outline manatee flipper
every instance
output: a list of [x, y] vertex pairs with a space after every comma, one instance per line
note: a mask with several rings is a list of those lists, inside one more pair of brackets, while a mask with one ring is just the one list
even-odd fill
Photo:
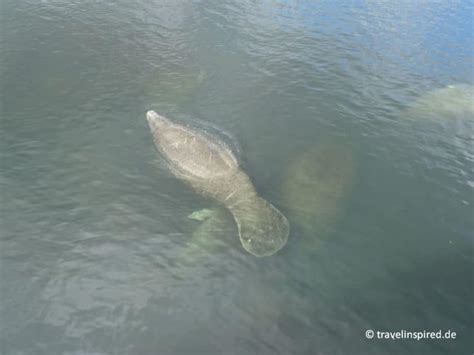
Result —
[[188, 218], [193, 220], [200, 221], [204, 221], [210, 218], [219, 212], [213, 209], [208, 209], [206, 208], [201, 210], [195, 211], [188, 216]]
[[226, 211], [221, 208], [214, 208], [212, 209], [205, 209], [194, 212], [187, 217], [195, 221], [196, 227], [192, 234], [183, 251], [178, 258], [178, 263], [189, 266], [194, 266], [200, 264], [206, 260], [210, 260], [219, 250], [227, 248], [229, 244], [229, 236], [236, 231], [231, 218]]

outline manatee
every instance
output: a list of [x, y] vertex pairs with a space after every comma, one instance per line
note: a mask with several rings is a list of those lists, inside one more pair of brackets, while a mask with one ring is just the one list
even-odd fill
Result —
[[351, 150], [343, 145], [332, 142], [323, 142], [312, 147], [308, 147], [291, 159], [282, 180], [281, 189], [282, 196], [288, 211], [289, 216], [294, 223], [303, 233], [304, 248], [316, 249], [323, 236], [328, 235], [328, 231], [337, 220], [342, 209], [344, 199], [351, 189], [354, 176], [354, 164]]
[[474, 86], [465, 84], [459, 84], [455, 85], [449, 85], [443, 88], [433, 90], [423, 95], [410, 105], [408, 112], [415, 116], [436, 121], [443, 119], [460, 119], [467, 118], [472, 120], [474, 116]]
[[233, 220], [226, 210], [220, 207], [200, 210], [192, 213], [187, 217], [196, 222], [196, 227], [192, 233], [191, 239], [186, 243], [186, 247], [182, 251], [178, 257], [177, 261], [181, 264], [195, 266], [209, 260], [209, 257], [225, 250], [232, 241], [230, 237], [235, 233], [237, 229]]
[[270, 203], [259, 196], [249, 177], [242, 169], [236, 157], [232, 151], [224, 142], [204, 131], [175, 123], [153, 111], [148, 111], [146, 115], [153, 137], [156, 148], [167, 164], [172, 173], [179, 179], [191, 186], [195, 191], [205, 197], [212, 199], [230, 211], [237, 225], [239, 237], [243, 248], [252, 255], [260, 257], [273, 255], [285, 245], [288, 239], [289, 231], [289, 223], [286, 217]]
[[425, 93], [415, 100], [402, 114], [410, 119], [414, 126], [411, 133], [419, 146], [424, 146], [423, 150], [437, 155], [442, 154], [451, 153], [443, 150], [450, 147], [454, 148], [464, 154], [470, 162], [474, 157], [472, 146], [472, 142], [474, 138], [474, 86], [466, 84], [454, 84]]

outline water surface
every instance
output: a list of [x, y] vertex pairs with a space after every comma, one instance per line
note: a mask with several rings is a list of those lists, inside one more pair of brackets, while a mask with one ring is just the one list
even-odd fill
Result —
[[[435, 118], [409, 110], [419, 98], [450, 85], [473, 85], [472, 6], [469, 1], [394, 2], [384, 1], [270, 1], [258, 2], [140, 1], [4, 1], [2, 7], [2, 46], [0, 151], [1, 233], [0, 276], [0, 353], [5, 354], [391, 354], [460, 354], [472, 352], [473, 304], [473, 116], [469, 110]], [[273, 257], [258, 259], [242, 250], [234, 224], [220, 221], [208, 240], [201, 235], [213, 228], [187, 217], [196, 210], [216, 207], [174, 178], [157, 159], [144, 114], [149, 108], [192, 126], [202, 121], [223, 131], [239, 143], [241, 163], [262, 196], [279, 208], [291, 221], [291, 233], [287, 246]], [[366, 340], [365, 330], [456, 331], [457, 340]]]

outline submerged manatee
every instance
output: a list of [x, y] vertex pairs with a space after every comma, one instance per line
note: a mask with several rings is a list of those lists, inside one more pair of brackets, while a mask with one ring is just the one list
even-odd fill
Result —
[[[472, 148], [472, 143], [474, 139], [474, 86], [466, 84], [451, 85], [431, 91], [422, 95], [411, 104], [407, 109], [403, 111], [403, 115], [409, 118], [413, 122], [414, 128], [412, 133], [418, 145], [423, 146], [423, 153], [430, 152], [437, 155], [441, 154], [445, 156], [452, 153], [451, 147], [453, 147], [467, 157], [468, 162], [474, 158], [474, 152]], [[470, 170], [468, 166], [466, 170]]]
[[342, 202], [350, 190], [354, 179], [354, 164], [351, 150], [343, 145], [334, 143], [322, 143], [308, 149], [294, 158], [288, 165], [282, 181], [282, 195], [288, 210], [289, 216], [295, 224], [303, 233], [303, 239], [306, 249], [316, 249], [323, 236], [328, 235], [328, 231], [338, 219], [344, 204]]
[[446, 120], [459, 119], [473, 119], [474, 115], [474, 86], [465, 84], [459, 84], [455, 85], [449, 85], [445, 87], [431, 91], [423, 95], [414, 102], [407, 111], [414, 116], [430, 119], [437, 121], [442, 119]]
[[455, 145], [465, 145], [464, 142], [473, 140], [474, 134], [474, 86], [465, 84], [459, 84], [455, 85], [449, 85], [443, 88], [437, 89], [424, 94], [415, 101], [405, 110], [404, 114], [413, 120], [423, 132], [427, 129], [439, 132], [439, 136], [445, 139], [455, 139]]
[[222, 254], [221, 251], [225, 252], [228, 246], [231, 241], [230, 236], [235, 235], [236, 231], [236, 227], [232, 218], [224, 208], [213, 208], [196, 211], [189, 215], [188, 218], [195, 221], [197, 226], [193, 232], [191, 239], [187, 242], [186, 246], [178, 258], [178, 262], [182, 264], [194, 266], [199, 265], [208, 260], [210, 256], [217, 254]]
[[242, 170], [234, 154], [225, 144], [214, 137], [202, 131], [174, 123], [153, 111], [148, 111], [146, 116], [154, 139], [154, 143], [175, 176], [189, 184], [195, 190], [202, 195], [213, 199], [229, 210], [237, 224], [241, 243], [245, 250], [256, 256], [268, 256], [274, 254], [286, 244], [289, 233], [289, 223], [285, 216], [271, 204], [258, 195], [250, 179]]

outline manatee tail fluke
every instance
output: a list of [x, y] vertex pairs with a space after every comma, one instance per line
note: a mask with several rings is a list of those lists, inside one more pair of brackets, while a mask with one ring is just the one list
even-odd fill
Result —
[[235, 206], [230, 210], [238, 226], [240, 240], [244, 249], [251, 254], [258, 257], [269, 256], [274, 254], [280, 250], [287, 242], [290, 227], [287, 218], [276, 208], [270, 203], [256, 194], [253, 198]]

